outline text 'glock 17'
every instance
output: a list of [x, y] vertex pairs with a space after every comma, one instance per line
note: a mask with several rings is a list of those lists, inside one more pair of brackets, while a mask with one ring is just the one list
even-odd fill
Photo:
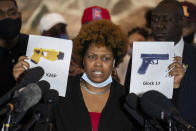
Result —
[[48, 60], [53, 61], [59, 60], [63, 60], [64, 56], [64, 53], [59, 51], [57, 51], [53, 49], [49, 49], [35, 48], [34, 51], [33, 56], [32, 54], [31, 60], [33, 63], [38, 64], [40, 60], [41, 56], [42, 57]]
[[141, 54], [142, 64], [139, 68], [138, 70], [138, 74], [145, 74], [147, 69], [149, 65], [150, 64], [154, 64], [152, 65], [157, 64], [158, 64], [159, 60], [168, 60], [169, 58], [169, 54]]

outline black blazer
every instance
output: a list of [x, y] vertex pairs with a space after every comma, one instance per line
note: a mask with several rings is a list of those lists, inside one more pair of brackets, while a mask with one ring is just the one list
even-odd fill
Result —
[[180, 112], [180, 113], [185, 120], [189, 122], [193, 125], [196, 126], [196, 87], [196, 48], [193, 46], [185, 43], [184, 45], [183, 56], [183, 65], [184, 63], [188, 67], [186, 71], [185, 75], [181, 82], [180, 88], [178, 89], [174, 89], [173, 102], [177, 107]]
[[[92, 131], [91, 122], [88, 110], [87, 109], [84, 102], [80, 88], [80, 77], [78, 76], [76, 77], [69, 77], [68, 83], [67, 90], [66, 98], [60, 98], [60, 100], [59, 104], [55, 108], [53, 113], [54, 117], [54, 122], [53, 120], [54, 127], [53, 131]], [[123, 105], [123, 100], [125, 92], [123, 87], [119, 84], [117, 82], [113, 82], [111, 86], [111, 89], [109, 98], [101, 114], [101, 115], [98, 127], [98, 131], [129, 131], [133, 130], [132, 127], [132, 123], [128, 115], [124, 110]]]

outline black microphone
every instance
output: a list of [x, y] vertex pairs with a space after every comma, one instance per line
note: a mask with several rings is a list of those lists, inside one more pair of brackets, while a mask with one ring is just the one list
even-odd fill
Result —
[[30, 120], [25, 126], [23, 131], [27, 131], [31, 128], [32, 128], [33, 125], [35, 125], [34, 130], [41, 131], [47, 131], [49, 127], [49, 125], [51, 121], [52, 118], [51, 113], [52, 107], [53, 109], [58, 102], [59, 96], [57, 91], [53, 89], [50, 89], [46, 94], [44, 97], [44, 104], [40, 104], [36, 105], [35, 109], [34, 110], [34, 114], [32, 118]]
[[125, 99], [126, 102], [130, 108], [135, 109], [138, 107], [140, 98], [134, 93], [132, 93], [128, 94], [128, 95]]
[[28, 131], [32, 128], [34, 124], [40, 120], [42, 114], [46, 111], [47, 105], [43, 104], [39, 104], [41, 103], [37, 104], [33, 110], [35, 110], [32, 112], [34, 112], [31, 119], [23, 126], [25, 127], [22, 127], [22, 131]]
[[125, 99], [126, 104], [125, 102], [124, 106], [127, 111], [137, 122], [141, 127], [143, 127], [145, 122], [144, 123], [144, 119], [141, 113], [137, 112], [139, 111], [138, 107], [139, 103], [139, 99], [140, 99], [136, 94], [132, 93], [130, 93]]
[[56, 104], [57, 103], [59, 98], [59, 94], [58, 91], [57, 91], [54, 89], [50, 89], [46, 94], [44, 97], [44, 101], [45, 103], [49, 103]]
[[[46, 95], [49, 89], [50, 85], [47, 81], [43, 80], [41, 81], [40, 81], [36, 84], [41, 88], [42, 92], [42, 96], [41, 94], [42, 98], [45, 96], [45, 93]], [[15, 124], [18, 124], [22, 119], [25, 115], [26, 113], [26, 111], [23, 111], [19, 113], [16, 115], [15, 122]]]
[[180, 124], [189, 129], [190, 128], [192, 128], [192, 126], [182, 118], [177, 110], [170, 100], [165, 96], [159, 92], [157, 91], [149, 91], [145, 93], [144, 93], [141, 99], [141, 106], [144, 112], [149, 115], [149, 116], [159, 120], [162, 120], [167, 121], [172, 120], [179, 123]]
[[29, 84], [25, 87], [20, 89], [14, 93], [13, 100], [9, 103], [8, 103], [6, 107], [0, 111], [0, 115], [1, 115], [9, 111], [11, 111], [15, 110], [17, 112], [24, 112], [28, 110], [29, 108], [33, 106], [39, 102], [42, 96], [43, 95], [49, 90], [49, 86], [50, 86], [48, 82], [44, 81], [41, 81], [37, 83], [38, 84], [32, 83]]
[[0, 98], [0, 106], [2, 105], [12, 97], [10, 96], [14, 93], [13, 92], [23, 87], [29, 83], [34, 83], [40, 80], [44, 74], [44, 71], [42, 67], [39, 66], [28, 70], [24, 75], [24, 77], [22, 81], [17, 85], [9, 91], [3, 96]]

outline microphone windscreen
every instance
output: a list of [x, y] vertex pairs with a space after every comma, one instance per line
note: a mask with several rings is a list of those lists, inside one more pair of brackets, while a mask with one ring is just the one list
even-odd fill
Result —
[[13, 103], [15, 103], [15, 111], [18, 112], [26, 111], [31, 107], [38, 103], [40, 100], [42, 96], [41, 95], [41, 90], [38, 85], [34, 83], [31, 83], [26, 86], [27, 87], [22, 88], [15, 92], [14, 96], [13, 97]]
[[125, 102], [124, 107], [129, 114], [135, 119], [138, 124], [142, 127], [144, 126], [144, 119], [142, 115], [143, 114], [140, 114], [137, 110], [130, 108], [131, 107], [127, 105], [127, 102], [126, 104]]
[[50, 102], [48, 103], [56, 104], [57, 103], [59, 98], [59, 94], [58, 91], [54, 90], [55, 89], [50, 89], [44, 97], [44, 102], [46, 103]]
[[37, 67], [35, 67], [28, 70], [27, 71], [24, 75], [24, 77], [22, 81], [21, 82], [25, 84], [25, 85], [29, 83], [34, 83], [40, 80], [44, 74], [45, 73], [43, 68], [39, 66]]
[[39, 66], [28, 70], [24, 75], [23, 79], [21, 80], [19, 84], [18, 84], [13, 88], [9, 91], [3, 96], [0, 99], [0, 106], [4, 104], [5, 102], [9, 100], [14, 92], [15, 91], [25, 86], [29, 83], [34, 83], [40, 80], [44, 74], [44, 71], [42, 67]]
[[37, 82], [37, 84], [40, 88], [42, 93], [42, 97], [44, 97], [44, 95], [48, 92], [50, 88], [50, 84], [46, 81], [44, 80], [40, 80], [42, 81]]
[[141, 106], [144, 112], [151, 117], [158, 119], [163, 119], [162, 116], [163, 118], [162, 114], [163, 115], [162, 113], [169, 113], [170, 109], [173, 107], [174, 107], [171, 101], [165, 96], [159, 92], [157, 91], [151, 90], [153, 91], [149, 91], [145, 93], [144, 93], [141, 99]]
[[181, 117], [180, 114], [171, 101], [165, 96], [159, 92], [157, 91], [150, 91], [146, 93], [142, 96], [141, 102], [141, 106], [145, 113], [151, 117], [161, 120], [166, 120], [164, 121], [173, 120], [176, 122], [177, 122], [182, 125], [188, 129], [193, 127]]
[[130, 95], [129, 93], [125, 100], [129, 107], [133, 109], [136, 109], [138, 105], [139, 101], [139, 97], [135, 94], [134, 93], [130, 93]]

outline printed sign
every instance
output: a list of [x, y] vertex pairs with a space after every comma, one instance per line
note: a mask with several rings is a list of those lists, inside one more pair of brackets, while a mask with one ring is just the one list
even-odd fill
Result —
[[132, 67], [131, 77], [130, 88], [130, 93], [132, 92], [138, 95], [141, 95], [146, 92], [150, 90], [156, 90], [162, 93], [169, 98], [172, 98], [173, 92], [173, 86], [174, 78], [169, 76], [168, 73], [168, 67], [172, 62], [173, 64], [174, 50], [174, 43], [172, 42], [134, 42], [133, 45]]
[[28, 61], [30, 65], [30, 68], [37, 67], [35, 66], [40, 66], [44, 69], [45, 73], [41, 80], [47, 80], [50, 84], [50, 88], [58, 91], [60, 96], [65, 96], [67, 83], [68, 76], [70, 63], [72, 50], [72, 41], [70, 40], [61, 39], [49, 37], [41, 36], [30, 35], [29, 38], [27, 50], [26, 55], [27, 55], [29, 59]]

